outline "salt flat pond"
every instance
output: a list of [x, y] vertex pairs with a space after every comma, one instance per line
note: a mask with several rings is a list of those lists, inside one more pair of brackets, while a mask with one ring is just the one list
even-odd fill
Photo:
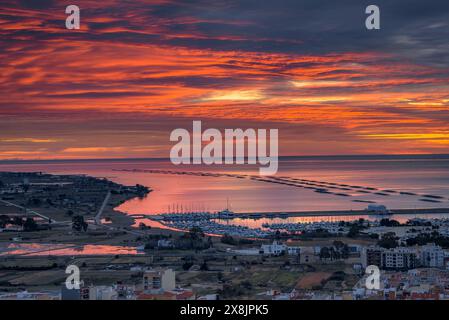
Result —
[[20, 243], [19, 243], [12, 243], [0, 245], [0, 256], [11, 256], [15, 255], [36, 256], [46, 256], [50, 255], [55, 256], [72, 256], [95, 255], [131, 255], [144, 254], [135, 247], [104, 245], [85, 245], [63, 244]]

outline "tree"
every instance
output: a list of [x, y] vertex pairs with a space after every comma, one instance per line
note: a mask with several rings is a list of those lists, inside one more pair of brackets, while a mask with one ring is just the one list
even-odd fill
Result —
[[330, 247], [329, 252], [331, 261], [339, 259], [339, 253], [334, 247]]
[[182, 266], [182, 267], [184, 271], [188, 271], [193, 265], [193, 263], [191, 262], [184, 262]]
[[35, 198], [33, 197], [29, 202], [32, 206], [36, 207], [40, 207], [42, 204], [42, 200], [39, 198]]
[[16, 218], [15, 216], [11, 222], [11, 224], [13, 224], [19, 226], [23, 226], [23, 218], [21, 217], [16, 216]]
[[338, 250], [342, 249], [345, 245], [342, 241], [338, 240], [334, 240], [336, 241], [333, 241], [333, 246]]
[[79, 232], [82, 231], [87, 231], [88, 225], [84, 220], [84, 217], [82, 216], [77, 215], [77, 216], [72, 217], [72, 229]]
[[344, 259], [345, 259], [349, 258], [350, 250], [349, 251], [349, 246], [346, 244], [344, 244], [344, 247], [343, 247], [341, 252], [343, 260]]
[[200, 270], [203, 271], [208, 271], [209, 269], [209, 268], [206, 261], [205, 260], [201, 266], [200, 265]]
[[252, 284], [249, 280], [245, 280], [240, 283], [240, 284], [243, 288], [247, 290], [251, 290], [252, 288]]
[[391, 219], [385, 218], [380, 220], [380, 226], [395, 227], [397, 227], [401, 225], [398, 221]]
[[199, 239], [204, 237], [204, 234], [201, 228], [194, 226], [196, 227], [192, 227], [189, 231], [189, 235], [191, 239], [195, 240], [199, 240]]
[[389, 233], [385, 233], [378, 242], [377, 244], [381, 247], [388, 249], [395, 248], [399, 246], [395, 233], [391, 232], [387, 232]]
[[145, 197], [145, 196], [149, 191], [150, 190], [146, 187], [142, 185], [138, 184], [136, 184], [136, 192], [139, 198], [141, 198]]
[[321, 260], [325, 260], [330, 258], [331, 256], [329, 250], [329, 248], [327, 247], [323, 247], [320, 249], [320, 253], [319, 255]]
[[213, 247], [213, 242], [211, 237], [209, 235], [207, 242], [209, 247]]
[[3, 228], [10, 222], [10, 220], [9, 216], [5, 215], [0, 215], [0, 227]]
[[349, 249], [348, 245], [341, 241], [337, 240], [333, 242], [333, 245], [336, 251], [336, 255], [337, 259], [344, 258], [342, 259], [347, 259], [349, 256]]
[[24, 231], [28, 232], [32, 231], [36, 231], [38, 229], [38, 225], [36, 223], [33, 218], [27, 218], [23, 225]]
[[224, 234], [221, 239], [220, 242], [226, 244], [231, 245], [235, 245], [237, 244], [234, 238], [231, 236], [227, 234]]
[[431, 234], [420, 234], [413, 238], [410, 238], [406, 240], [407, 246], [413, 246], [417, 245], [421, 246], [429, 243], [433, 243], [444, 248], [444, 249], [449, 248], [449, 237], [446, 237], [438, 233], [433, 233]]
[[352, 225], [351, 225], [350, 229], [347, 235], [347, 237], [351, 238], [355, 238], [359, 233], [360, 229], [358, 225], [354, 224]]
[[280, 240], [282, 235], [281, 236], [281, 232], [278, 230], [276, 230], [274, 237], [275, 240]]

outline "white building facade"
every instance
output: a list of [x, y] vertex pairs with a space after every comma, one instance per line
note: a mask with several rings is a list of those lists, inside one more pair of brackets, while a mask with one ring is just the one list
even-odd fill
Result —
[[426, 245], [421, 247], [420, 250], [420, 261], [422, 266], [427, 267], [440, 268], [444, 267], [445, 263], [445, 253], [443, 249], [439, 246], [437, 246], [434, 244], [429, 244], [431, 245]]

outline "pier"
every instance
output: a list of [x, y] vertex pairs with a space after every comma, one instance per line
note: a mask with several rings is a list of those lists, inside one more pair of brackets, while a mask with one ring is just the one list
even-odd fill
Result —
[[212, 177], [223, 177], [241, 179], [248, 179], [254, 181], [310, 190], [311, 191], [325, 195], [329, 195], [337, 197], [346, 197], [354, 202], [359, 202], [376, 203], [372, 200], [356, 199], [363, 194], [370, 194], [376, 196], [388, 197], [395, 196], [409, 196], [417, 198], [419, 201], [437, 203], [442, 203], [448, 201], [449, 197], [438, 195], [420, 194], [404, 190], [394, 190], [370, 186], [352, 185], [327, 181], [321, 181], [284, 176], [261, 176], [246, 174], [235, 174], [215, 172], [191, 171], [159, 170], [123, 169], [114, 169], [114, 171], [118, 171], [140, 173], [178, 175], [189, 176]]
[[[272, 216], [277, 217], [285, 215], [288, 217], [302, 217], [325, 216], [339, 216], [360, 215], [364, 215], [383, 216], [380, 214], [376, 214], [372, 212], [365, 210], [341, 210], [337, 211], [301, 211], [279, 212], [257, 212], [264, 218], [271, 218]], [[430, 209], [391, 209], [390, 212], [391, 215], [404, 214], [449, 214], [449, 208], [432, 208]], [[237, 218], [254, 215], [256, 213], [236, 213]]]

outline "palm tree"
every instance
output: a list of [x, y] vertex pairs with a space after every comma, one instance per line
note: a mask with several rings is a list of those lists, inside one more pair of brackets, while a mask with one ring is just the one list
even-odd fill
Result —
[[329, 258], [330, 258], [329, 248], [325, 247], [322, 247], [320, 251], [320, 254], [319, 255], [321, 260], [325, 260]]

